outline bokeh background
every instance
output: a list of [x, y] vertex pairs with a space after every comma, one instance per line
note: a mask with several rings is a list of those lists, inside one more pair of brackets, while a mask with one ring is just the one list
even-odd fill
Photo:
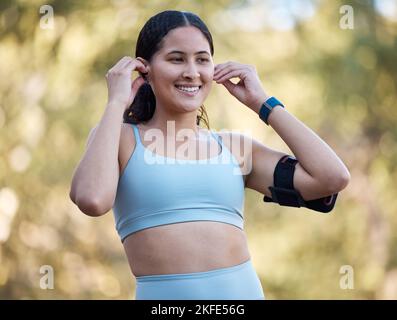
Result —
[[[397, 299], [397, 145], [397, 0], [330, 1], [311, 0], [193, 1], [150, 0], [77, 1], [1, 0], [0, 5], [0, 295], [0, 299], [134, 299], [135, 283], [114, 226], [112, 211], [98, 219], [85, 216], [69, 199], [70, 184], [74, 169], [83, 155], [88, 132], [101, 119], [107, 99], [105, 72], [123, 56], [133, 55], [139, 30], [148, 18], [165, 9], [194, 11], [206, 22], [214, 38], [216, 64], [231, 60], [255, 65], [266, 92], [280, 98], [291, 112], [313, 130], [333, 148], [351, 171], [352, 181], [340, 194], [335, 209], [328, 215], [301, 208], [289, 208], [263, 202], [261, 193], [246, 189], [245, 227], [253, 260], [268, 299]], [[261, 122], [258, 116], [231, 96], [223, 86], [215, 84], [205, 104], [212, 129], [250, 130], [253, 136], [272, 148], [291, 153], [290, 149], [272, 129]], [[40, 267], [50, 265], [54, 272], [54, 289], [40, 288]], [[353, 10], [353, 28], [344, 28], [344, 6], [349, 4]], [[343, 287], [344, 270], [350, 270], [351, 288]], [[50, 5], [53, 10], [53, 21], [44, 16], [50, 12], [42, 5]]]

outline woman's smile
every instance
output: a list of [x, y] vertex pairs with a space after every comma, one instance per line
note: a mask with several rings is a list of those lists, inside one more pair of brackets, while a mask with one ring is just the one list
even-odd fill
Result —
[[189, 86], [175, 85], [175, 87], [179, 93], [183, 94], [184, 95], [189, 97], [193, 97], [197, 95], [199, 92], [202, 86]]

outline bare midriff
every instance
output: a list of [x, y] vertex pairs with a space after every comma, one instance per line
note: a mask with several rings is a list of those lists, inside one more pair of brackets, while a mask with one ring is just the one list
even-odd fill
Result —
[[129, 235], [123, 242], [132, 272], [134, 276], [180, 273], [185, 273], [200, 272], [233, 266], [244, 262], [250, 259], [250, 255], [248, 250], [247, 241], [244, 231], [234, 225], [212, 221], [193, 221], [159, 226], [142, 230]]

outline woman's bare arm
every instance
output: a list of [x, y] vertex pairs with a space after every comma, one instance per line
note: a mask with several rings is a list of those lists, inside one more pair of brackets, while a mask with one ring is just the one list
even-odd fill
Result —
[[123, 106], [115, 104], [108, 104], [101, 120], [97, 126], [90, 132], [86, 150], [74, 173], [71, 186], [70, 197], [73, 202], [78, 206], [81, 211], [90, 216], [99, 216], [104, 214], [112, 208], [116, 193], [119, 176], [119, 171], [118, 154], [123, 114], [124, 110]]
[[131, 104], [139, 88], [144, 82], [143, 77], [137, 77], [132, 83], [131, 76], [133, 70], [137, 69], [142, 72], [146, 72], [146, 67], [139, 58], [123, 57], [109, 71], [106, 76], [108, 88], [108, 103], [104, 113], [97, 127], [92, 130], [88, 139], [86, 150], [73, 175], [70, 193], [70, 198], [79, 208], [84, 213], [91, 216], [101, 216], [110, 210], [113, 206], [116, 195], [119, 176], [119, 168], [118, 155], [123, 117], [124, 112]]

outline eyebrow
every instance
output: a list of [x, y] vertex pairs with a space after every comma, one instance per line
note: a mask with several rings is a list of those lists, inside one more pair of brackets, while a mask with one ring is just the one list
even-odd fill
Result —
[[[182, 51], [174, 50], [169, 52], [165, 55], [169, 55], [175, 53], [182, 54], [186, 54]], [[209, 51], [199, 51], [194, 54], [196, 55], [200, 54], [205, 53], [209, 55], [211, 55], [207, 52]]]

